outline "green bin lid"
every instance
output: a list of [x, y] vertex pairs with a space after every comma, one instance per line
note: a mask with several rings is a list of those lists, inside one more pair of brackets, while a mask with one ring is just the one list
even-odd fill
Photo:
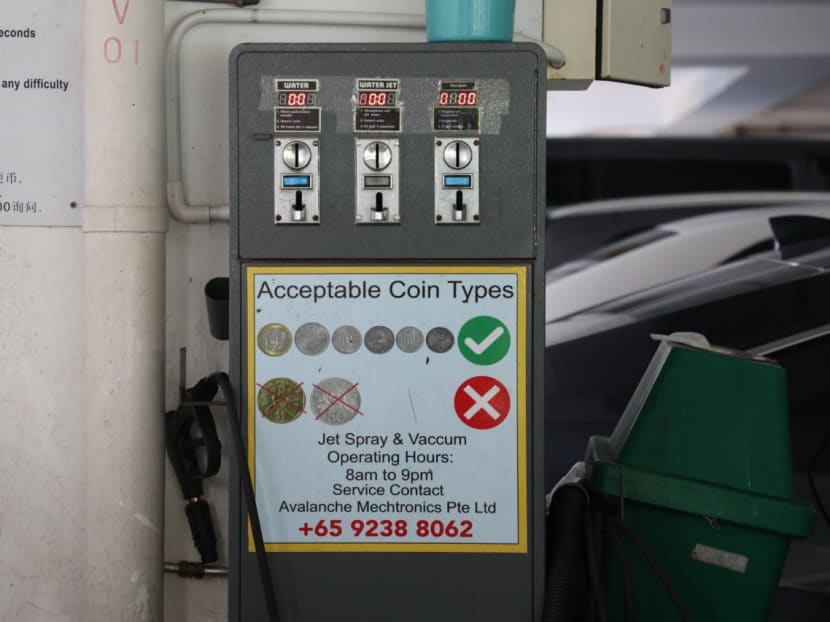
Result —
[[812, 532], [814, 509], [792, 503], [792, 471], [785, 371], [773, 361], [712, 347], [702, 338], [697, 346], [664, 338], [610, 438], [592, 437], [587, 458], [592, 488], [605, 493], [690, 513], [719, 518], [795, 536], [805, 536]]

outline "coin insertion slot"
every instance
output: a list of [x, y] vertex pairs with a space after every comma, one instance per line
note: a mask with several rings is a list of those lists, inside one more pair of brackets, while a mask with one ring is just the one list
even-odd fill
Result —
[[463, 188], [468, 189], [473, 187], [472, 182], [472, 175], [467, 175], [445, 174], [443, 177], [443, 189], [456, 189]]
[[389, 175], [363, 175], [363, 188], [392, 188], [392, 177]]
[[305, 188], [309, 189], [312, 188], [312, 176], [307, 174], [298, 175], [284, 174], [281, 179], [281, 188]]

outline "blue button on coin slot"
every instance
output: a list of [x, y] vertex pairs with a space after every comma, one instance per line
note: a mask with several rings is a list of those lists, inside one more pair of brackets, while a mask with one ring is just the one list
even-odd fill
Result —
[[443, 188], [472, 188], [472, 175], [454, 175], [443, 175]]
[[282, 175], [282, 188], [311, 188], [311, 175]]

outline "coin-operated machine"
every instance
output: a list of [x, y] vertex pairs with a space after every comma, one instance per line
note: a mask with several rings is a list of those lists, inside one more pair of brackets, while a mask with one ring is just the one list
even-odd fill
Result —
[[[538, 47], [529, 44], [317, 45], [244, 44], [234, 49], [230, 59], [231, 191], [231, 377], [239, 400], [263, 543], [281, 621], [306, 622], [337, 620], [420, 622], [426, 620], [529, 622], [541, 619], [544, 514], [542, 432], [545, 56]], [[230, 620], [240, 622], [268, 620], [250, 505], [238, 485], [231, 485]]]

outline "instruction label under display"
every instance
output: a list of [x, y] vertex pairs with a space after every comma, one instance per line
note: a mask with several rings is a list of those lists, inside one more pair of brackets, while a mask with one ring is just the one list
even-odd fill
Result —
[[521, 553], [527, 551], [526, 394], [526, 350], [527, 268], [511, 266], [471, 267], [247, 268], [248, 370], [247, 380], [249, 457], [266, 547], [270, 551], [440, 551]]

